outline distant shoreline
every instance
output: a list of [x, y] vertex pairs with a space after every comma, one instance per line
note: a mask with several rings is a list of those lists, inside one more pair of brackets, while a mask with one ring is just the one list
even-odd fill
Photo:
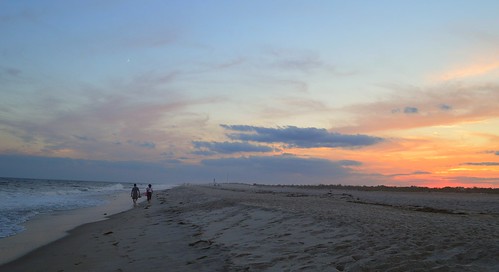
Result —
[[[437, 192], [468, 193], [476, 193], [499, 194], [499, 188], [485, 187], [464, 187], [458, 186], [454, 187], [450, 186], [440, 187], [412, 186], [399, 186], [377, 185], [372, 186], [364, 185], [329, 184], [264, 184], [256, 183], [234, 182], [218, 182], [214, 184], [241, 184], [259, 186], [282, 187], [308, 188], [315, 189], [337, 189], [363, 191], [382, 191], [405, 192]], [[80, 181], [85, 182], [90, 180], [69, 179], [26, 178], [14, 177], [0, 177], [0, 181], [19, 180], [41, 180], [64, 181]], [[97, 182], [121, 183], [126, 184], [146, 184], [147, 182], [121, 182], [98, 180], [91, 180]], [[197, 184], [202, 185], [207, 183], [190, 182], [186, 182], [183, 184]]]
[[[499, 188], [470, 187], [444, 187], [440, 188], [413, 186], [393, 186], [379, 185], [375, 186], [355, 185], [350, 185], [334, 184], [328, 185], [324, 184], [312, 185], [286, 184], [273, 185], [252, 183], [254, 184], [248, 184], [249, 185], [265, 187], [289, 187], [309, 189], [329, 189], [344, 190], [367, 191], [409, 192], [431, 192], [454, 193], [476, 193], [499, 194]], [[245, 184], [247, 183], [224, 183], [227, 184]]]

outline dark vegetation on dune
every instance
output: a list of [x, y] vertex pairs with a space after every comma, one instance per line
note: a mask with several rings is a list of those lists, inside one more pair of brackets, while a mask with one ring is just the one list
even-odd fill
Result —
[[377, 191], [400, 192], [433, 192], [456, 193], [480, 193], [495, 194], [499, 194], [499, 188], [495, 188], [465, 187], [449, 187], [435, 188], [425, 187], [411, 186], [407, 187], [389, 186], [382, 185], [374, 186], [366, 186], [344, 185], [339, 184], [335, 185], [326, 185], [322, 184], [318, 185], [274, 185], [254, 184], [252, 185], [265, 186], [281, 186], [302, 188], [319, 189], [329, 189], [346, 190], [369, 191]]

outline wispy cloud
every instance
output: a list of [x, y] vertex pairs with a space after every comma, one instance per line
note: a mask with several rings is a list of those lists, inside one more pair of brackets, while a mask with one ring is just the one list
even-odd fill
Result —
[[27, 82], [29, 81], [29, 77], [23, 74], [23, 70], [17, 68], [11, 67], [0, 66], [0, 83], [14, 83]]
[[40, 16], [40, 12], [34, 10], [34, 9], [26, 7], [17, 10], [16, 11], [9, 14], [8, 13], [0, 15], [0, 26], [2, 26], [2, 24], [6, 24], [14, 22], [24, 21], [36, 23], [38, 20]]
[[161, 29], [154, 31], [144, 31], [136, 33], [132, 36], [124, 37], [120, 42], [120, 47], [134, 47], [138, 48], [151, 47], [164, 47], [172, 44], [178, 41], [179, 32], [175, 30], [165, 29]]
[[325, 67], [325, 64], [317, 57], [306, 56], [306, 57], [295, 58], [291, 58], [278, 60], [273, 64], [278, 68], [283, 69], [294, 70], [298, 70], [304, 72], [310, 72], [316, 69], [323, 68]]
[[446, 72], [436, 78], [440, 80], [446, 81], [455, 80], [471, 77], [478, 76], [493, 72], [499, 69], [499, 61], [495, 61], [491, 62], [488, 62], [470, 65], [459, 68]]
[[351, 72], [346, 72], [338, 71], [333, 64], [326, 62], [318, 53], [304, 50], [295, 50], [284, 48], [267, 48], [264, 52], [265, 56], [268, 57], [267, 62], [268, 66], [282, 72], [299, 72], [307, 74], [318, 72], [325, 72], [331, 75], [335, 75], [342, 76], [351, 74]]
[[[127, 82], [113, 83], [104, 87], [97, 87], [77, 84], [69, 95], [64, 92], [40, 93], [40, 97], [33, 96], [29, 99], [30, 104], [13, 106], [8, 103], [0, 104], [0, 112], [8, 113], [0, 117], [0, 127], [14, 138], [22, 140], [29, 145], [32, 153], [74, 157], [136, 159], [149, 157], [148, 153], [166, 148], [177, 149], [189, 146], [192, 139], [189, 130], [183, 130], [182, 127], [202, 127], [206, 121], [207, 115], [194, 111], [194, 106], [219, 103], [220, 97], [193, 97], [170, 90], [169, 85], [177, 79], [170, 73], [155, 73], [134, 78]], [[117, 142], [122, 144], [117, 147]], [[176, 144], [170, 147], [170, 143]]]
[[311, 115], [314, 116], [318, 114], [327, 114], [333, 110], [329, 107], [322, 101], [305, 97], [293, 96], [288, 96], [286, 97], [276, 97], [270, 100], [273, 102], [265, 104], [261, 102], [259, 106], [262, 107], [260, 114], [260, 117], [266, 119], [266, 118], [279, 119], [287, 119], [291, 116], [298, 116], [302, 118], [305, 116]]
[[[15, 77], [19, 76], [22, 72], [21, 70], [14, 68], [10, 68], [8, 67], [0, 70], [0, 77], [2, 73], [9, 76]], [[3, 72], [1, 71], [3, 70]]]
[[238, 66], [244, 63], [245, 61], [245, 59], [241, 57], [238, 58], [234, 59], [233, 59], [226, 62], [217, 64], [215, 67], [215, 68], [222, 69], [230, 68]]

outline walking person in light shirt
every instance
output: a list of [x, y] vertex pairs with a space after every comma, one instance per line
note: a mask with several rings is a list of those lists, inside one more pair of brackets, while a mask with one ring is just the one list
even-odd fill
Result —
[[146, 189], [146, 193], [148, 204], [152, 203], [151, 202], [152, 195], [153, 191], [152, 186], [150, 183]]

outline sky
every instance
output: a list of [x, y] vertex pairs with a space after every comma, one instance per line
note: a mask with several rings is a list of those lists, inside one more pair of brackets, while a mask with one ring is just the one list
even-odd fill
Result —
[[0, 0], [0, 176], [9, 177], [167, 183], [239, 182], [269, 184], [341, 184], [350, 185], [499, 187], [499, 11], [499, 1], [470, 0], [410, 1], [292, 1], [179, 1], [26, 1]]

